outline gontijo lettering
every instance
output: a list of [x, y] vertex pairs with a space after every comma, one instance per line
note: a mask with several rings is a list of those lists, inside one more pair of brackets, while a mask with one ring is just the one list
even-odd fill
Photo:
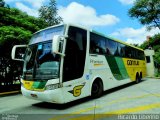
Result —
[[139, 61], [133, 60], [127, 60], [127, 65], [139, 65]]

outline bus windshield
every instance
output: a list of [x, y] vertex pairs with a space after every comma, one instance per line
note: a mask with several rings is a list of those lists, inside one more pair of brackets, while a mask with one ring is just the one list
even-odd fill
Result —
[[45, 80], [54, 79], [59, 77], [59, 73], [60, 57], [59, 55], [55, 54], [52, 53], [52, 40], [55, 34], [56, 35], [63, 35], [65, 30], [65, 26], [63, 25], [59, 25], [61, 26], [51, 27], [49, 28], [38, 32], [34, 34], [30, 41], [29, 45], [26, 51], [24, 58], [25, 59], [23, 71], [23, 79], [28, 80], [32, 80], [36, 81], [41, 80]]
[[23, 74], [24, 79], [29, 80], [37, 80], [35, 81], [41, 80], [45, 80], [54, 79], [59, 77], [59, 72], [60, 56], [56, 54], [53, 54], [51, 51], [52, 42], [50, 40], [49, 42], [34, 44], [35, 45], [31, 45], [27, 48], [25, 56], [25, 61], [24, 65]]

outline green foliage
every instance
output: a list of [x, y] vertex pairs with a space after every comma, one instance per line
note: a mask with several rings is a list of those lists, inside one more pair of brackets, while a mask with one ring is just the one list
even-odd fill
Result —
[[[25, 13], [15, 8], [12, 8], [0, 7], [0, 42], [1, 49], [3, 49], [6, 51], [4, 55], [5, 56], [10, 58], [10, 55], [12, 47], [16, 44], [28, 44], [28, 42], [31, 37], [32, 33], [33, 33], [47, 26], [47, 24], [43, 23], [43, 20], [30, 16], [29, 16]], [[1, 54], [2, 56], [2, 53]]]
[[[1, 56], [5, 56], [5, 57], [10, 59], [11, 57], [11, 51], [13, 46], [17, 44], [24, 44], [28, 43], [28, 40], [31, 36], [32, 35], [30, 31], [25, 31], [20, 29], [20, 28], [4, 27], [2, 28], [0, 28], [0, 32], [1, 36], [0, 35], [0, 40], [1, 52], [2, 50], [6, 52], [2, 52], [0, 55]], [[12, 30], [14, 31], [9, 31]], [[3, 31], [3, 35], [2, 33]]]
[[38, 30], [47, 26], [47, 24], [43, 23], [43, 19], [42, 21], [41, 19], [30, 16], [29, 17], [26, 13], [22, 12], [19, 10], [15, 8], [9, 8], [11, 9], [5, 8], [1, 8], [0, 6], [0, 17], [1, 15], [0, 22], [0, 26], [7, 26], [11, 25], [15, 27], [19, 27], [23, 28], [32, 32], [32, 33]]
[[158, 63], [159, 65], [160, 63], [160, 49], [158, 49], [155, 53], [154, 58]]
[[49, 4], [47, 5], [41, 6], [41, 8], [39, 10], [39, 17], [44, 20], [44, 23], [45, 21], [48, 25], [49, 26], [55, 25], [61, 23], [63, 21], [61, 17], [57, 15], [59, 14], [57, 14], [56, 1], [54, 0], [50, 0]]
[[158, 71], [155, 75], [155, 77], [160, 77], [160, 72]]
[[[16, 72], [17, 73], [20, 75], [21, 71], [18, 71], [18, 68], [23, 66], [21, 62], [12, 61], [11, 58], [11, 51], [13, 46], [17, 44], [28, 44], [28, 42], [34, 32], [35, 32], [46, 27], [47, 25], [42, 19], [33, 17], [28, 15], [25, 13], [15, 8], [10, 8], [5, 4], [3, 0], [0, 0], [0, 72], [1, 70], [0, 74], [1, 78], [2, 76], [6, 79], [8, 79], [12, 81], [13, 77], [13, 76]], [[11, 75], [9, 79], [7, 75]], [[8, 70], [9, 68], [9, 72]], [[14, 74], [13, 73], [14, 71]]]
[[154, 35], [153, 37], [151, 37], [149, 41], [145, 41], [140, 47], [143, 49], [147, 49], [149, 46], [153, 48], [154, 51], [155, 49], [155, 54], [154, 58], [156, 62], [158, 62], [159, 65], [160, 63], [160, 34], [158, 34]]
[[1, 34], [0, 39], [0, 46], [8, 51], [6, 48], [6, 47], [8, 48], [12, 48], [13, 45], [18, 44], [24, 44], [28, 43], [28, 41], [30, 38], [32, 34], [31, 31], [27, 30], [22, 29], [24, 28], [9, 26], [2, 26], [4, 27], [0, 27], [0, 36]]
[[4, 7], [5, 5], [5, 4], [4, 0], [0, 0], [0, 7]]
[[17, 41], [21, 42], [22, 43], [27, 43], [29, 38], [31, 37], [31, 31], [25, 30], [23, 28], [10, 26], [2, 26], [4, 27], [0, 27], [0, 35], [1, 33], [0, 40], [0, 45], [3, 45], [7, 40], [10, 41], [11, 41], [11, 40], [16, 42]]
[[[32, 16], [30, 16], [23, 12], [15, 8], [9, 8], [9, 6], [3, 1], [5, 0], [0, 0], [0, 77], [2, 77], [7, 80], [8, 79], [12, 81], [15, 76], [16, 73], [18, 73], [18, 77], [21, 73], [21, 71], [17, 69], [22, 68], [22, 62], [19, 62], [11, 60], [11, 51], [13, 46], [17, 44], [28, 44], [29, 41], [33, 33], [48, 26], [57, 24], [61, 22], [62, 21], [60, 17], [57, 17], [57, 12], [55, 0], [51, 0], [48, 6], [41, 6], [43, 7], [39, 10], [43, 13], [41, 15], [40, 13], [40, 18], [36, 18]], [[1, 79], [0, 82], [1, 84]], [[9, 68], [9, 72], [8, 70]]]
[[148, 29], [151, 29], [153, 27], [158, 27], [160, 30], [160, 0], [136, 0], [133, 7], [128, 11], [130, 12], [128, 12], [130, 17], [135, 18], [137, 18], [140, 22], [140, 23], [144, 25], [148, 25]]
[[9, 8], [9, 5], [5, 3], [5, 1], [4, 0], [0, 0], [0, 7], [4, 7]]
[[147, 45], [149, 44], [148, 41], [145, 41], [144, 43], [140, 45], [140, 48], [145, 49], [146, 49], [150, 46]]

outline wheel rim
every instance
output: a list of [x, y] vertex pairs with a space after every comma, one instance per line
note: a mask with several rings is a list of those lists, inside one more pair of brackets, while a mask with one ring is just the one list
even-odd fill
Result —
[[99, 85], [96, 83], [93, 84], [93, 88], [92, 92], [94, 93], [98, 93], [99, 91]]
[[139, 83], [140, 81], [140, 79], [138, 75], [136, 78], [136, 83]]

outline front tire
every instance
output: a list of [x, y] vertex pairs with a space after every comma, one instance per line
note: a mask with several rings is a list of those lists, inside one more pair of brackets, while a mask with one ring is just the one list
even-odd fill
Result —
[[103, 85], [101, 81], [94, 81], [92, 85], [91, 97], [92, 96], [94, 98], [98, 98], [102, 95], [103, 91]]

